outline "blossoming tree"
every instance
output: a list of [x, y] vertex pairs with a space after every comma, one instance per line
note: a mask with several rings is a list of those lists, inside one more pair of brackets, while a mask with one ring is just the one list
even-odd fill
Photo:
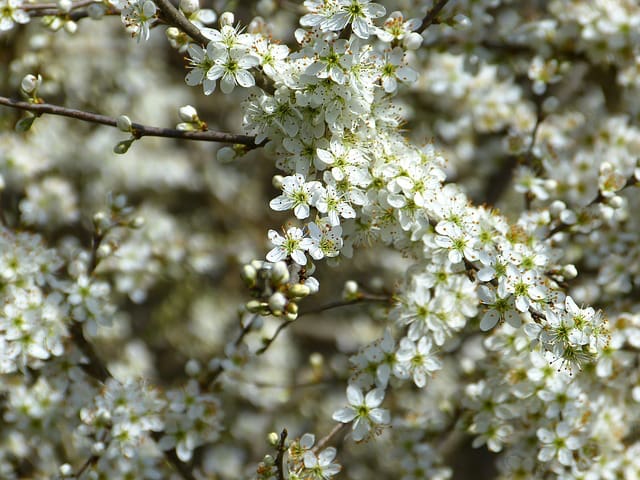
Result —
[[200, 3], [196, 0], [60, 0], [56, 3], [0, 0], [0, 279], [0, 406], [0, 470], [2, 478], [180, 478], [184, 479], [473, 478], [605, 479], [639, 477], [640, 221], [640, 128], [640, 6], [628, 0], [563, 2], [316, 0]]

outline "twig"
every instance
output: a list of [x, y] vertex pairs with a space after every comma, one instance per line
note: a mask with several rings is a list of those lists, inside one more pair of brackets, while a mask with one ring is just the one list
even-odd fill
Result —
[[[28, 4], [20, 6], [20, 9], [30, 13], [34, 11], [43, 10], [56, 10], [60, 13], [60, 7], [55, 3], [41, 3], [39, 4]], [[72, 4], [71, 9], [72, 10], [79, 8], [85, 7], [94, 3], [102, 3], [95, 0], [82, 0]]]
[[[392, 298], [384, 296], [378, 296], [367, 294], [361, 294], [361, 296], [353, 300], [344, 300], [332, 302], [313, 309], [308, 310], [303, 312], [298, 315], [298, 319], [303, 316], [323, 312], [330, 309], [362, 303], [367, 301], [374, 302], [390, 302]], [[260, 355], [264, 353], [276, 339], [282, 330], [283, 330], [296, 321], [294, 320], [286, 320], [279, 325], [271, 338], [265, 340], [263, 345], [260, 349], [256, 351], [256, 355]]]
[[[226, 143], [240, 144], [255, 148], [260, 145], [255, 144], [255, 138], [247, 135], [227, 133], [209, 130], [205, 131], [185, 131], [174, 129], [148, 126], [137, 123], [132, 123], [132, 133], [137, 139], [145, 136], [173, 138]], [[16, 100], [0, 96], [0, 104], [11, 108], [33, 112], [37, 115], [49, 114], [68, 117], [92, 123], [105, 125], [117, 128], [117, 122], [115, 118], [103, 115], [46, 103], [34, 104], [28, 102]]]
[[437, 22], [437, 17], [440, 12], [448, 2], [448, 0], [439, 0], [428, 12], [424, 18], [420, 26], [416, 31], [420, 33], [424, 32], [429, 26]]
[[320, 450], [324, 448], [333, 438], [335, 436], [343, 430], [346, 429], [349, 424], [347, 423], [337, 423], [334, 427], [326, 436], [319, 440], [319, 442], [313, 447], [312, 451], [317, 454]]
[[[221, 375], [224, 370], [224, 366], [220, 363], [215, 370], [211, 371], [206, 377], [200, 381], [200, 385], [203, 390], [208, 390], [211, 384]], [[251, 319], [242, 329], [240, 333], [234, 343], [235, 347], [239, 346], [242, 341], [246, 335], [250, 332], [257, 317], [256, 313]]]
[[[93, 345], [85, 339], [82, 331], [82, 327], [80, 323], [74, 322], [71, 328], [71, 332], [73, 340], [83, 353], [88, 357], [89, 363], [82, 365], [83, 370], [89, 375], [103, 383], [112, 377], [110, 373], [95, 351]], [[184, 480], [196, 480], [196, 478], [188, 465], [182, 462], [177, 456], [175, 450], [169, 450], [163, 452], [168, 461]], [[83, 471], [98, 460], [91, 456], [83, 466], [81, 471]], [[161, 437], [161, 432], [152, 432], [152, 436], [154, 440], [159, 441]]]
[[198, 27], [192, 23], [177, 9], [171, 4], [169, 0], [155, 0], [156, 5], [157, 5], [168, 23], [178, 28], [195, 40], [196, 40], [203, 45], [207, 45], [210, 40], [203, 35]]
[[278, 480], [285, 480], [284, 469], [284, 455], [286, 451], [286, 440], [288, 433], [286, 429], [283, 429], [281, 433], [277, 448], [276, 466], [278, 475]]

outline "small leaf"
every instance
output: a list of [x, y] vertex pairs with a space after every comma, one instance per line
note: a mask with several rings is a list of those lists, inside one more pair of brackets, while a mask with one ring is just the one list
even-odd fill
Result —
[[23, 133], [29, 131], [32, 126], [36, 118], [35, 116], [28, 116], [18, 121], [16, 125], [15, 126], [15, 130], [18, 132]]
[[119, 154], [125, 154], [129, 149], [132, 144], [135, 140], [135, 138], [130, 138], [132, 139], [125, 140], [118, 143], [113, 149], [114, 153]]

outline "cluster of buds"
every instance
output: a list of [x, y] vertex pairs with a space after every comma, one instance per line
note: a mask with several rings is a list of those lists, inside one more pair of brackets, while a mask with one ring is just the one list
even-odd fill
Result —
[[144, 224], [144, 217], [133, 216], [134, 208], [127, 203], [127, 199], [125, 195], [114, 195], [110, 193], [107, 200], [107, 211], [99, 211], [94, 214], [92, 219], [93, 223], [93, 247], [95, 250], [95, 263], [94, 267], [103, 259], [113, 254], [118, 247], [118, 245], [114, 238], [106, 242], [104, 241], [107, 234], [116, 228], [121, 227], [132, 229], [140, 229]]
[[180, 108], [178, 112], [180, 118], [182, 122], [178, 124], [176, 128], [183, 131], [206, 131], [208, 127], [206, 123], [200, 119], [196, 109], [190, 105], [185, 105]]
[[273, 263], [255, 260], [243, 267], [241, 275], [251, 294], [254, 298], [246, 303], [246, 307], [249, 312], [264, 315], [272, 315], [285, 318], [292, 321], [296, 319], [298, 314], [298, 301], [312, 293], [312, 286], [304, 283], [292, 282], [292, 275], [285, 261], [281, 261]]

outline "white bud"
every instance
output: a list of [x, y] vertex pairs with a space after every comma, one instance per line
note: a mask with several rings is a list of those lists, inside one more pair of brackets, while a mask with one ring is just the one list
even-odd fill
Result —
[[199, 0], [180, 0], [179, 7], [186, 15], [190, 15], [195, 12], [199, 10]]
[[465, 15], [458, 13], [453, 18], [455, 24], [454, 28], [461, 30], [466, 30], [470, 28], [472, 24], [471, 20]]
[[303, 298], [311, 294], [311, 289], [308, 285], [298, 283], [291, 286], [288, 291], [288, 295], [292, 298]]
[[241, 277], [247, 286], [247, 287], [251, 288], [256, 285], [257, 277], [257, 270], [251, 265], [244, 265], [241, 270]]
[[107, 257], [113, 253], [113, 250], [110, 244], [101, 244], [98, 248], [96, 252], [96, 254], [99, 259], [103, 259]]
[[269, 17], [275, 12], [276, 6], [276, 2], [273, 0], [259, 0], [256, 6], [256, 9], [259, 14], [265, 17]]
[[577, 268], [572, 264], [568, 264], [563, 267], [562, 272], [563, 275], [565, 279], [569, 280], [570, 279], [576, 278], [578, 274]]
[[237, 155], [232, 147], [227, 146], [219, 149], [216, 154], [217, 160], [223, 163], [228, 163], [234, 160]]
[[128, 223], [129, 227], [134, 229], [138, 229], [145, 225], [146, 221], [144, 217], [140, 216], [136, 216]]
[[343, 290], [343, 298], [347, 300], [351, 300], [355, 298], [358, 292], [358, 283], [352, 280], [350, 280], [346, 282], [345, 283]]
[[576, 223], [577, 221], [577, 216], [575, 212], [569, 209], [566, 209], [561, 212], [560, 213], [559, 217], [562, 223], [568, 225], [572, 225]]
[[221, 27], [227, 26], [233, 24], [235, 20], [234, 14], [231, 12], [226, 11], [222, 13], [219, 20], [220, 26]]
[[412, 32], [404, 37], [403, 42], [404, 45], [407, 50], [417, 50], [422, 45], [423, 39], [422, 35], [417, 32]]
[[71, 465], [67, 463], [63, 463], [59, 468], [59, 471], [62, 476], [71, 476], [73, 473], [73, 469]]
[[279, 442], [279, 435], [275, 432], [271, 432], [270, 434], [269, 432], [267, 439], [268, 439], [268, 443], [272, 446], [276, 446]]
[[67, 33], [71, 34], [75, 34], [76, 33], [78, 28], [77, 23], [71, 20], [68, 21], [64, 23], [64, 29]]
[[92, 445], [91, 450], [92, 454], [100, 456], [104, 451], [105, 449], [105, 444], [102, 442], [96, 442]]
[[559, 200], [554, 200], [551, 204], [549, 208], [550, 212], [551, 213], [556, 216], [566, 209], [566, 204], [563, 202]]
[[298, 305], [292, 301], [288, 303], [285, 309], [285, 316], [287, 320], [292, 321], [296, 320], [298, 316]]
[[284, 179], [282, 175], [274, 175], [272, 179], [272, 183], [273, 187], [279, 190], [281, 190], [283, 185], [283, 181]]
[[95, 228], [102, 231], [110, 227], [110, 222], [106, 214], [105, 213], [100, 211], [101, 212], [96, 212], [93, 216], [93, 223]]
[[172, 40], [176, 40], [180, 35], [181, 33], [179, 29], [175, 27], [170, 27], [166, 29], [165, 33], [168, 39]]
[[277, 292], [270, 296], [268, 302], [270, 310], [276, 315], [280, 315], [283, 311], [287, 303], [287, 298], [281, 292]]
[[132, 128], [132, 122], [131, 120], [128, 116], [124, 115], [120, 115], [117, 119], [116, 121], [116, 125], [118, 129], [124, 132], [130, 132]]
[[91, 3], [87, 8], [87, 12], [90, 18], [97, 20], [103, 17], [105, 13], [106, 9], [104, 5], [97, 3]]
[[29, 94], [33, 93], [42, 83], [42, 79], [41, 75], [36, 76], [31, 74], [27, 74], [22, 80], [21, 84], [21, 88], [24, 93]]
[[0, 192], [2, 192], [6, 187], [6, 182], [4, 177], [1, 173], [0, 176]]
[[182, 121], [187, 122], [195, 122], [199, 119], [197, 111], [192, 105], [186, 105], [179, 108], [179, 116]]
[[322, 354], [317, 352], [313, 352], [309, 357], [309, 362], [312, 366], [317, 368], [322, 366], [324, 363], [324, 358]]
[[274, 264], [271, 271], [271, 278], [274, 284], [277, 286], [284, 284], [288, 282], [290, 278], [288, 267], [284, 261], [279, 261]]
[[199, 374], [201, 370], [201, 366], [199, 362], [195, 359], [191, 359], [186, 363], [185, 367], [185, 371], [188, 376], [193, 377], [194, 377]]
[[612, 208], [617, 209], [622, 208], [625, 204], [625, 202], [623, 198], [617, 195], [615, 195], [609, 199], [608, 203]]
[[58, 0], [57, 5], [60, 10], [64, 13], [68, 13], [71, 9], [73, 5], [71, 0]]

